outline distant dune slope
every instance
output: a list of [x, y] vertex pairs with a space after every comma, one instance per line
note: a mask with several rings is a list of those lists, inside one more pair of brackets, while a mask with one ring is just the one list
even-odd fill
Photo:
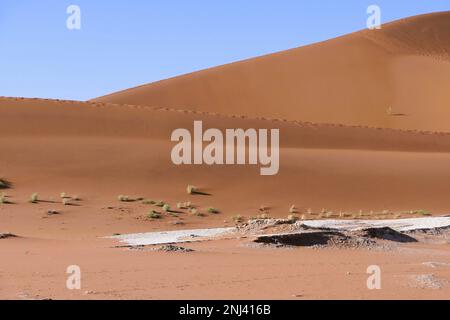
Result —
[[111, 94], [93, 100], [98, 102], [172, 107], [182, 109], [296, 120], [324, 123], [335, 123], [393, 128], [450, 131], [450, 42], [450, 11], [413, 17], [383, 25], [382, 30], [366, 30], [320, 43], [201, 71]]
[[[58, 194], [63, 191], [80, 192], [83, 197], [114, 200], [118, 194], [137, 195], [174, 202], [187, 201], [186, 186], [192, 183], [212, 193], [212, 197], [197, 197], [192, 199], [198, 205], [219, 207], [228, 216], [235, 214], [254, 215], [261, 204], [271, 205], [273, 216], [287, 216], [289, 206], [295, 204], [301, 209], [364, 210], [431, 210], [435, 213], [448, 213], [450, 206], [448, 191], [450, 187], [450, 134], [416, 132], [331, 125], [316, 125], [296, 122], [261, 120], [158, 108], [49, 100], [0, 98], [0, 143], [1, 147], [0, 176], [13, 182], [15, 188], [10, 192], [21, 192], [26, 196], [36, 191], [44, 195]], [[273, 176], [261, 176], [258, 166], [176, 166], [171, 162], [170, 153], [174, 143], [170, 142], [170, 133], [176, 128], [192, 128], [194, 120], [202, 120], [205, 128], [280, 128], [280, 174]]]

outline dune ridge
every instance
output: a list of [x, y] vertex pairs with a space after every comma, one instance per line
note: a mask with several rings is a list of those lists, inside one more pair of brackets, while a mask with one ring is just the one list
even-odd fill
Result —
[[[448, 59], [450, 32], [448, 26], [450, 12], [443, 12], [409, 18], [387, 24], [380, 30], [365, 30], [323, 42], [192, 73], [95, 98], [91, 101], [138, 105], [152, 105], [227, 114], [242, 114], [246, 116], [278, 118], [319, 123], [335, 123], [376, 127], [450, 132], [450, 125], [444, 119], [450, 117], [450, 111], [447, 107], [450, 102], [450, 63]], [[390, 108], [395, 115], [386, 114]]]
[[332, 127], [363, 129], [379, 130], [395, 132], [411, 133], [415, 133], [423, 135], [427, 135], [450, 136], [450, 132], [437, 131], [429, 130], [411, 129], [393, 128], [379, 127], [367, 125], [350, 125], [335, 123], [318, 123], [305, 121], [280, 118], [262, 117], [239, 114], [234, 114], [220, 113], [205, 111], [194, 110], [173, 108], [174, 107], [162, 107], [146, 105], [123, 104], [92, 101], [84, 101], [46, 98], [38, 98], [16, 97], [0, 96], [0, 101], [25, 101], [46, 102], [58, 104], [76, 104], [101, 108], [114, 107], [158, 111], [163, 111], [183, 113], [197, 115], [210, 116], [220, 118], [255, 120], [273, 122], [279, 122], [303, 126], [318, 127]]

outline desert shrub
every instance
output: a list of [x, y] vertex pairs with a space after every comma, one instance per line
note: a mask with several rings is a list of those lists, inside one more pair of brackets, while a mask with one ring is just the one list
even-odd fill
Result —
[[67, 196], [65, 192], [62, 192], [60, 195], [61, 198], [63, 199], [67, 197]]
[[266, 220], [270, 219], [270, 215], [266, 213], [264, 213], [259, 215], [258, 214], [257, 219]]
[[295, 222], [299, 219], [298, 218], [295, 214], [290, 214], [289, 216], [288, 214], [287, 220], [291, 222]]
[[191, 202], [189, 201], [187, 202], [183, 202], [177, 203], [177, 208], [180, 209], [189, 209], [193, 208]]
[[220, 213], [219, 210], [216, 209], [212, 207], [209, 207], [207, 210], [207, 212], [212, 214], [216, 214]]
[[195, 208], [190, 208], [188, 211], [189, 214], [195, 216], [199, 217], [203, 217], [206, 215]]
[[194, 193], [198, 192], [198, 190], [195, 186], [191, 185], [188, 185], [187, 188], [187, 192], [189, 195], [196, 194]]
[[297, 213], [297, 210], [295, 205], [292, 205], [289, 209], [289, 213], [293, 214]]
[[28, 202], [33, 203], [37, 203], [38, 201], [38, 195], [37, 193], [33, 193], [30, 197], [30, 201]]
[[1, 193], [0, 196], [0, 204], [6, 204], [7, 202], [6, 198], [6, 194], [5, 193]]
[[120, 195], [117, 197], [120, 202], [126, 202], [130, 201], [130, 200], [129, 196], [124, 195]]
[[11, 187], [11, 185], [7, 180], [1, 179], [0, 180], [0, 189], [7, 189]]
[[161, 207], [164, 207], [165, 203], [166, 202], [161, 201], [159, 201], [155, 203], [155, 206], [163, 208]]
[[169, 212], [170, 210], [171, 209], [169, 204], [164, 204], [163, 207], [162, 207], [165, 212]]
[[155, 201], [148, 199], [144, 200], [141, 202], [145, 205], [155, 205], [156, 203]]
[[65, 197], [63, 198], [62, 199], [62, 204], [65, 205], [65, 206], [70, 204], [70, 199]]
[[243, 218], [242, 216], [238, 214], [238, 215], [233, 216], [232, 219], [235, 223], [241, 223], [243, 222]]
[[156, 211], [152, 210], [147, 216], [147, 218], [152, 219], [161, 219], [162, 217], [160, 213]]
[[425, 216], [431, 216], [432, 214], [432, 213], [426, 210], [418, 210], [417, 209], [416, 214], [419, 214]]

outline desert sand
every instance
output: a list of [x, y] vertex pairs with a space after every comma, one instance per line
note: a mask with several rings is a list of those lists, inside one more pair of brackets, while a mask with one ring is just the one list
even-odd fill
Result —
[[[196, 251], [188, 253], [167, 253], [115, 247], [118, 241], [103, 238], [115, 234], [235, 226], [234, 216], [241, 215], [243, 220], [260, 215], [262, 205], [272, 218], [286, 218], [292, 205], [306, 219], [359, 219], [361, 211], [365, 219], [398, 219], [433, 215], [449, 215], [450, 111], [450, 12], [444, 12], [410, 18], [385, 25], [381, 31], [363, 31], [321, 43], [215, 68], [123, 91], [86, 102], [0, 97], [0, 178], [11, 182], [11, 188], [2, 190], [8, 203], [0, 204], [0, 233], [12, 233], [18, 237], [0, 239], [0, 298], [7, 299], [195, 299], [199, 298], [346, 299], [450, 298], [450, 255], [448, 240], [402, 244], [393, 250], [284, 248], [257, 248], [250, 245], [248, 238], [187, 244]], [[280, 128], [280, 172], [274, 176], [260, 176], [258, 166], [175, 166], [170, 159], [171, 133], [176, 128], [191, 128], [194, 120], [201, 120], [208, 128]], [[167, 202], [175, 209], [178, 202], [191, 201], [203, 215], [193, 215], [182, 209], [177, 215], [163, 214], [163, 219], [147, 219], [148, 212], [159, 208], [139, 201], [119, 202], [118, 195]], [[66, 267], [79, 264], [83, 273], [82, 290], [72, 291], [66, 288]], [[368, 290], [366, 268], [375, 264], [383, 269], [383, 290]], [[186, 185], [194, 185], [209, 195], [187, 195]], [[64, 192], [71, 200], [64, 206], [60, 194]], [[38, 203], [28, 202], [32, 193], [38, 193]], [[206, 212], [208, 207], [218, 208], [217, 214]], [[440, 262], [433, 268], [426, 262]]]
[[[218, 67], [126, 90], [95, 99], [93, 101], [127, 104], [144, 105], [241, 115], [307, 121], [318, 123], [336, 123], [391, 128], [449, 131], [450, 126], [447, 120], [450, 115], [448, 107], [450, 96], [448, 86], [450, 79], [450, 12], [441, 12], [408, 18], [383, 25], [382, 30], [365, 30], [324, 42]], [[395, 116], [386, 118], [386, 111], [390, 108]]]

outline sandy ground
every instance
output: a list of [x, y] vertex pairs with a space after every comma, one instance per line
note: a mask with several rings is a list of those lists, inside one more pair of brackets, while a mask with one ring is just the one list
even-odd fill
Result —
[[[90, 299], [194, 299], [198, 298], [347, 299], [450, 298], [449, 244], [425, 243], [407, 244], [390, 251], [332, 249], [278, 249], [249, 246], [247, 239], [189, 244], [195, 251], [191, 253], [167, 253], [112, 248], [118, 243], [101, 238], [117, 234], [170, 230], [234, 226], [233, 216], [253, 217], [263, 205], [272, 217], [286, 218], [292, 205], [308, 219], [323, 219], [323, 211], [332, 218], [352, 219], [362, 210], [365, 219], [395, 219], [416, 217], [427, 212], [432, 215], [449, 215], [450, 162], [449, 90], [450, 76], [449, 12], [411, 18], [387, 25], [380, 34], [361, 32], [322, 43], [163, 81], [86, 102], [14, 98], [0, 98], [0, 178], [12, 182], [12, 188], [4, 190], [8, 204], [0, 204], [0, 233], [12, 232], [17, 238], [0, 239], [0, 298], [11, 299], [75, 298]], [[258, 166], [174, 166], [170, 158], [170, 134], [176, 128], [192, 128], [193, 120], [202, 120], [205, 127], [223, 130], [229, 128], [280, 129], [280, 170], [277, 176], [260, 176]], [[177, 218], [167, 215], [155, 222], [146, 218], [152, 207], [141, 202], [118, 202], [119, 194], [167, 202], [174, 208], [177, 202], [191, 201], [205, 216], [193, 216], [184, 211]], [[66, 267], [79, 264], [82, 271], [82, 290], [66, 290]], [[368, 291], [366, 270], [369, 265], [380, 265], [382, 272], [382, 290]], [[187, 195], [187, 184], [195, 185], [210, 195]], [[80, 198], [66, 206], [61, 203], [61, 192]], [[30, 194], [39, 194], [39, 203], [29, 204]], [[207, 207], [219, 208], [220, 214], [206, 214]]]
[[[436, 245], [410, 244], [394, 251], [380, 252], [365, 250], [325, 249], [321, 250], [303, 248], [297, 249], [274, 249], [245, 247], [245, 240], [237, 241], [209, 242], [185, 245], [197, 251], [190, 253], [167, 253], [121, 249], [112, 249], [109, 241], [92, 238], [84, 240], [48, 240], [32, 238], [18, 238], [0, 242], [0, 247], [3, 257], [0, 272], [0, 297], [4, 299], [203, 299], [362, 299], [448, 299], [450, 292], [448, 284], [450, 280], [450, 252], [448, 246]], [[66, 289], [66, 267], [79, 264], [82, 274], [82, 289], [73, 291]], [[368, 276], [366, 272], [368, 265], [379, 265], [382, 272], [381, 290], [368, 290], [366, 284]], [[433, 283], [417, 280], [431, 276], [434, 282], [442, 283], [442, 288], [435, 287]], [[428, 262], [448, 263], [434, 268], [424, 264]]]

